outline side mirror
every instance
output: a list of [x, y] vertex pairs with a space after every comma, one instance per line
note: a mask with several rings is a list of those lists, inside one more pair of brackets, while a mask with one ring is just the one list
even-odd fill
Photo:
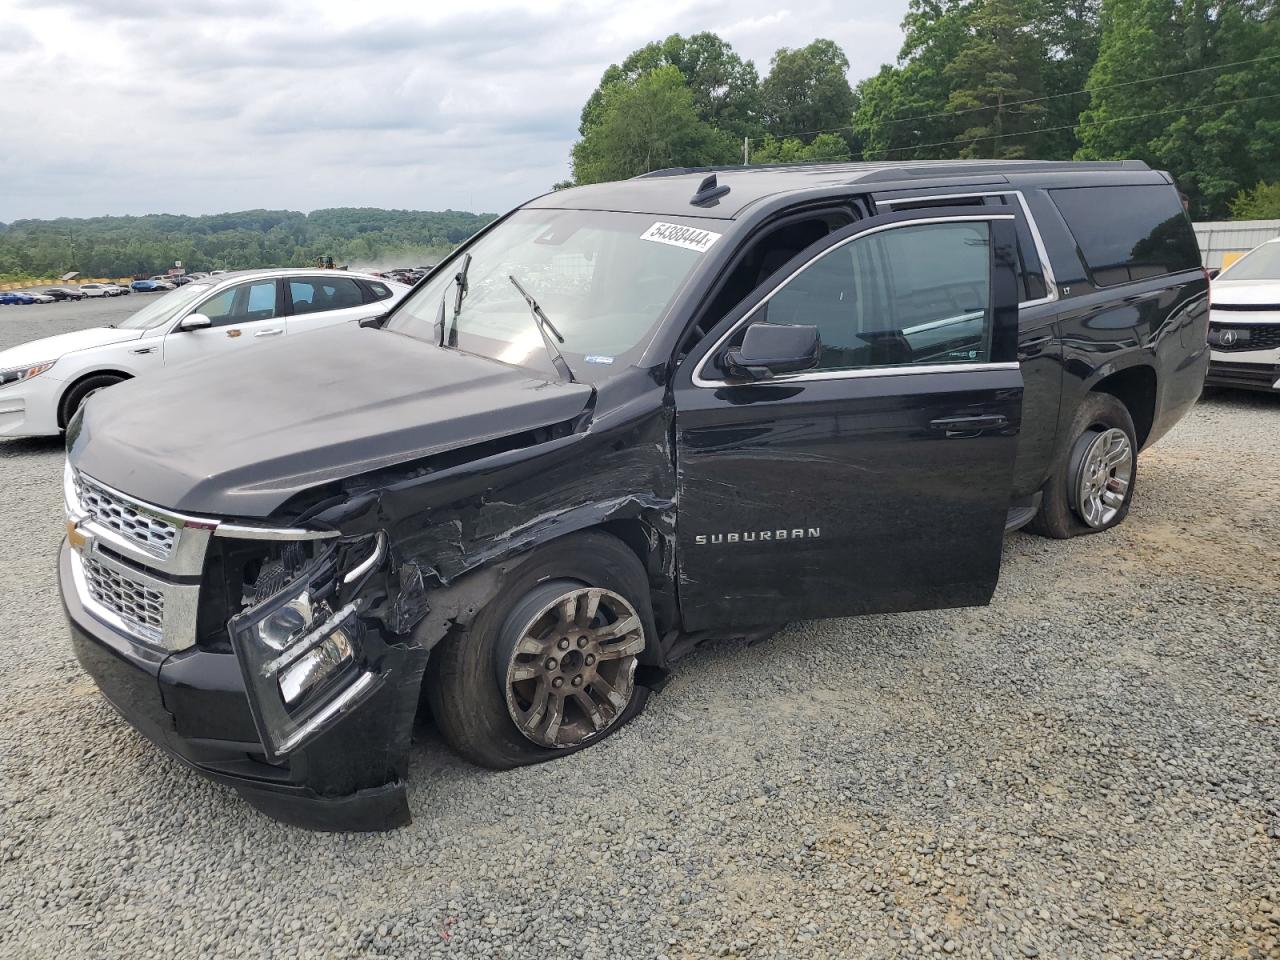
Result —
[[383, 322], [386, 320], [387, 314], [379, 314], [379, 315], [361, 318], [358, 322], [359, 327], [364, 328], [380, 328]]
[[768, 379], [775, 375], [811, 369], [818, 365], [821, 349], [820, 333], [815, 325], [780, 325], [758, 322], [748, 326], [741, 346], [727, 352], [723, 359], [724, 370], [732, 377], [756, 381]]
[[212, 320], [207, 316], [200, 314], [190, 314], [180, 322], [178, 329], [184, 332], [189, 332], [212, 327]]

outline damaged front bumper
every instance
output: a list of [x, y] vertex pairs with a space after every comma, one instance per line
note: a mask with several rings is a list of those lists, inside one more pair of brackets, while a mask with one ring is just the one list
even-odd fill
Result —
[[110, 703], [147, 738], [201, 774], [236, 789], [252, 805], [275, 819], [308, 829], [364, 831], [392, 829], [410, 822], [406, 786], [408, 752], [426, 654], [416, 643], [385, 635], [376, 623], [361, 621], [360, 694], [302, 737], [264, 745], [260, 709], [246, 686], [241, 659], [233, 652], [193, 648], [175, 652], [142, 641], [87, 610], [75, 582], [73, 550], [64, 541], [59, 560], [60, 587], [76, 656]]

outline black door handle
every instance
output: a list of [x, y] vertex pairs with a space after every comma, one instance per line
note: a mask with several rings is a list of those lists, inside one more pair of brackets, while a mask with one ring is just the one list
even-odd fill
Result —
[[931, 421], [929, 425], [931, 429], [945, 431], [947, 437], [956, 438], [971, 437], [976, 436], [984, 431], [1005, 428], [1009, 422], [1005, 415], [990, 414], [939, 418]]

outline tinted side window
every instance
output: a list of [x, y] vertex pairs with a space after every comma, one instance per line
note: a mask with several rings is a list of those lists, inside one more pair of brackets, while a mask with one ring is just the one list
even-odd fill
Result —
[[827, 252], [778, 290], [751, 318], [751, 322], [817, 325], [823, 343], [819, 369], [832, 370], [915, 364], [986, 362], [990, 353], [990, 251], [989, 224], [982, 222], [904, 226], [861, 237]]
[[1194, 233], [1175, 190], [1167, 185], [1113, 186], [1057, 189], [1049, 192], [1075, 238], [1096, 285], [1103, 286], [1148, 278], [1200, 267], [1201, 260]]
[[368, 281], [367, 285], [372, 294], [373, 300], [381, 300], [389, 298], [392, 295], [390, 289], [381, 283], [373, 281]]
[[290, 279], [289, 284], [294, 314], [303, 314], [342, 309], [361, 305], [365, 301], [360, 288], [354, 280], [344, 277]]
[[[1017, 275], [1019, 301], [1038, 300], [1048, 296], [1049, 291], [1037, 249], [1030, 229], [1023, 216], [1019, 214], [1016, 218], [1016, 228], [1018, 252]], [[942, 207], [977, 206], [992, 204], [1006, 204], [1017, 209], [1020, 203], [1017, 195], [978, 194], [974, 195], [955, 195], [918, 200], [900, 200], [892, 202], [890, 209], [895, 212]]]
[[203, 302], [195, 312], [208, 316], [216, 327], [270, 319], [276, 316], [276, 287], [273, 279], [235, 286], [216, 294]]

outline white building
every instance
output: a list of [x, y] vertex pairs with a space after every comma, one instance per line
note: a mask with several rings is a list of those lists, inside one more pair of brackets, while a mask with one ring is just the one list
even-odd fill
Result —
[[1233, 252], [1239, 254], [1245, 253], [1262, 243], [1280, 235], [1280, 220], [1252, 220], [1248, 221], [1217, 221], [1193, 223], [1204, 265], [1211, 270], [1222, 267], [1224, 254]]

